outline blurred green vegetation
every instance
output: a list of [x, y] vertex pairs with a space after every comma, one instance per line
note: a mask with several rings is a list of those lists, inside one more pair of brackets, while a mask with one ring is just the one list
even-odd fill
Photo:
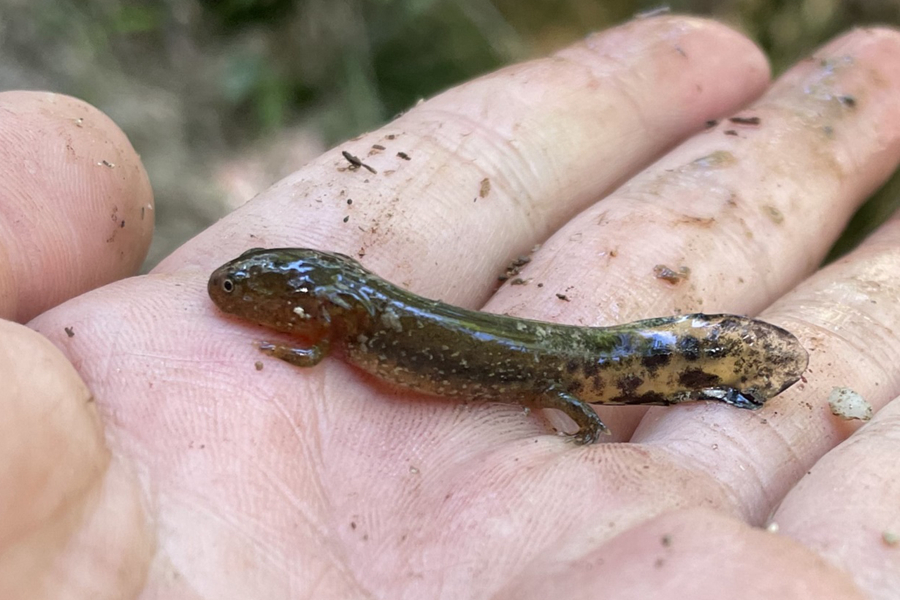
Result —
[[[583, 0], [185, 0], [0, 0], [1, 43], [8, 61], [0, 69], [4, 88], [36, 87], [74, 94], [101, 108], [121, 125], [143, 156], [158, 198], [158, 239], [151, 263], [219, 216], [224, 210], [209, 182], [216, 165], [284, 129], [300, 125], [325, 147], [382, 124], [411, 105], [456, 83], [510, 63], [546, 53], [582, 37], [659, 6], [656, 2]], [[776, 74], [835, 35], [856, 25], [900, 23], [900, 2], [893, 0], [679, 0], [669, 3], [672, 11], [712, 16], [745, 32], [768, 53]], [[835, 251], [847, 250], [898, 206], [900, 184], [892, 182], [862, 209]]]

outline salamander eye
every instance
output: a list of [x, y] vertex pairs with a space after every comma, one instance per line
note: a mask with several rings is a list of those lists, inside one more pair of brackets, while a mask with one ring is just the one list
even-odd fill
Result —
[[234, 291], [235, 287], [233, 280], [229, 278], [224, 278], [221, 284], [221, 287], [223, 291], [229, 294]]

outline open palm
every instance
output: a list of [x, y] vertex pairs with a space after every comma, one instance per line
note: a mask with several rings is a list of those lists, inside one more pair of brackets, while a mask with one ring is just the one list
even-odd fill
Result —
[[[900, 584], [897, 436], [900, 338], [900, 221], [891, 220], [849, 257], [813, 273], [854, 210], [900, 162], [900, 35], [887, 30], [859, 30], [840, 38], [769, 85], [766, 61], [746, 39], [714, 22], [667, 16], [630, 22], [546, 58], [502, 70], [423, 103], [389, 125], [331, 150], [186, 244], [148, 275], [99, 286], [134, 272], [152, 231], [150, 190], [138, 158], [116, 127], [93, 109], [67, 97], [19, 93], [2, 95], [5, 196], [0, 203], [0, 311], [0, 378], [5, 416], [0, 427], [0, 598], [548, 598], [893, 597]], [[691, 311], [756, 314], [797, 334], [812, 356], [806, 379], [756, 412], [702, 403], [667, 409], [598, 410], [619, 442], [579, 448], [554, 433], [544, 416], [503, 404], [464, 405], [386, 388], [334, 358], [305, 371], [266, 357], [254, 345], [271, 333], [216, 312], [204, 289], [212, 269], [250, 247], [302, 246], [344, 252], [399, 286], [461, 306], [571, 324], [600, 325]], [[879, 411], [866, 428], [835, 419], [826, 406], [832, 386], [853, 387]], [[532, 254], [515, 283], [497, 288], [497, 277], [516, 256]], [[374, 169], [351, 168], [342, 151], [357, 157]]]

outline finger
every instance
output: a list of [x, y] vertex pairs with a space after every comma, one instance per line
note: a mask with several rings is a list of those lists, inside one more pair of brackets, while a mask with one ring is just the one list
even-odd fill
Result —
[[[682, 312], [757, 313], [817, 266], [856, 207], [885, 179], [900, 159], [900, 67], [891, 57], [900, 50], [900, 37], [892, 30], [860, 30], [836, 40], [785, 74], [766, 96], [739, 114], [742, 119], [760, 119], [758, 124], [724, 121], [718, 128], [690, 139], [598, 204], [584, 211], [549, 239], [519, 276], [531, 285], [507, 286], [485, 308], [489, 311], [585, 325], [612, 323]], [[640, 413], [615, 408], [598, 411], [614, 434], [627, 436]]]
[[[767, 83], [768, 71], [763, 57], [748, 40], [719, 24], [697, 19], [670, 16], [636, 21], [594, 36], [553, 56], [508, 68], [458, 87], [416, 107], [397, 121], [332, 150], [201, 235], [160, 266], [160, 272], [174, 270], [186, 263], [201, 264], [205, 271], [252, 246], [302, 246], [334, 250], [361, 257], [377, 273], [421, 292], [460, 304], [479, 305], [496, 286], [496, 277], [511, 257], [527, 250], [580, 210], [683, 137], [702, 128], [704, 121], [733, 110], [759, 94]], [[378, 173], [359, 168], [352, 171], [341, 150], [358, 157]]]
[[91, 394], [70, 365], [48, 341], [23, 326], [0, 320], [0, 379], [3, 383], [0, 400], [4, 417], [0, 421], [0, 455], [3, 467], [0, 471], [0, 598], [55, 597], [60, 589], [78, 590], [93, 598], [123, 597], [135, 592], [143, 578], [149, 557], [149, 538], [143, 530], [140, 498], [133, 477], [126, 477], [120, 468], [112, 468]]
[[775, 598], [783, 600], [805, 600], [811, 598], [828, 598], [834, 600], [862, 600], [865, 596], [849, 581], [848, 576], [799, 544], [713, 512], [697, 509], [672, 512], [643, 523], [596, 549], [579, 556], [565, 555], [525, 570], [508, 589], [494, 597], [499, 600], [509, 598], [544, 598], [558, 596], [563, 589], [568, 600], [597, 598], [597, 590], [602, 588], [604, 598], [664, 599], [683, 597], [699, 600], [738, 597], [745, 600]]
[[135, 272], [145, 256], [151, 238], [153, 223], [152, 193], [140, 160], [123, 133], [104, 115], [86, 103], [64, 95], [35, 92], [7, 92], [0, 95], [0, 106], [5, 116], [0, 122], [0, 180], [5, 188], [0, 209], [0, 316], [23, 322], [72, 296]]
[[900, 465], [897, 458], [900, 453], [900, 399], [895, 399], [878, 413], [873, 420], [845, 442], [824, 456], [799, 482], [784, 499], [772, 517], [780, 532], [795, 539], [850, 575], [869, 598], [888, 597], [900, 588], [900, 507], [896, 501], [899, 495]]

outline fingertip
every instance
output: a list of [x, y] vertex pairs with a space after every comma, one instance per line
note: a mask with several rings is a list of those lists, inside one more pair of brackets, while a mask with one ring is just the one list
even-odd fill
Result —
[[4, 199], [0, 204], [0, 316], [23, 322], [72, 296], [134, 273], [145, 257], [153, 231], [153, 200], [149, 181], [139, 157], [123, 132], [103, 113], [82, 101], [61, 94], [14, 91], [0, 94], [0, 181], [4, 182]]

